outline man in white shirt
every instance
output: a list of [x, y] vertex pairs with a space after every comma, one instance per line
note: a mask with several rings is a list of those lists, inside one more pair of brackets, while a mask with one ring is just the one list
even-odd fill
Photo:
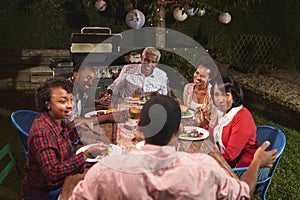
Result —
[[156, 68], [161, 56], [160, 51], [153, 47], [148, 47], [143, 50], [141, 64], [132, 64], [124, 66], [120, 74], [116, 80], [108, 87], [108, 91], [112, 91], [112, 95], [115, 97], [125, 97], [132, 96], [133, 93], [148, 94], [155, 92], [160, 94], [167, 95], [168, 93], [168, 78], [165, 72], [160, 69]]

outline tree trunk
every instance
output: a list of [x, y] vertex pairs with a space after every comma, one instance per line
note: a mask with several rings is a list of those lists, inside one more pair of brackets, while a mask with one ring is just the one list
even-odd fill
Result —
[[157, 27], [156, 34], [156, 47], [160, 48], [164, 48], [165, 46], [165, 11], [166, 13], [165, 9], [164, 4], [165, 6], [165, 0], [157, 0], [157, 2], [158, 8], [157, 8], [155, 17], [154, 22], [154, 26]]

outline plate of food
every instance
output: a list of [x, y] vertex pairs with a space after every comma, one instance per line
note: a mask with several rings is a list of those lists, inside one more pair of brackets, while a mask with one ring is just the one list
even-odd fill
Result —
[[197, 140], [201, 140], [205, 139], [209, 136], [209, 132], [205, 129], [198, 127], [188, 126], [184, 126], [184, 130], [179, 134], [179, 139], [186, 140], [192, 140], [190, 141]]
[[92, 111], [85, 114], [85, 118], [88, 118], [97, 116], [102, 115], [107, 113], [107, 110], [95, 110], [97, 111]]
[[111, 108], [110, 109], [104, 110], [102, 110], [92, 111], [85, 114], [85, 118], [88, 118], [98, 116], [105, 114], [114, 113], [112, 112], [117, 112], [117, 109]]
[[[122, 155], [122, 149], [119, 147], [113, 144], [96, 143], [94, 144], [86, 145], [80, 148], [76, 151], [76, 154], [78, 154], [87, 150], [88, 149], [90, 150], [89, 155], [86, 161], [87, 162], [97, 162], [104, 157], [110, 155]], [[97, 145], [101, 147], [96, 147]]]
[[194, 117], [194, 111], [190, 110], [184, 105], [180, 105], [181, 112], [182, 118], [189, 118]]
[[124, 123], [124, 128], [126, 128], [128, 130], [132, 130], [137, 128], [138, 124], [137, 120], [131, 119], [127, 119], [129, 120]]
[[129, 103], [136, 104], [145, 104], [146, 101], [150, 99], [150, 96], [149, 95], [133, 94], [132, 96], [127, 98], [127, 102]]
[[142, 105], [145, 104], [146, 101], [144, 100], [132, 100], [130, 99], [126, 101], [130, 104]]
[[182, 118], [189, 118], [194, 117], [194, 111], [190, 110], [187, 110], [187, 111], [180, 113], [182, 114]]

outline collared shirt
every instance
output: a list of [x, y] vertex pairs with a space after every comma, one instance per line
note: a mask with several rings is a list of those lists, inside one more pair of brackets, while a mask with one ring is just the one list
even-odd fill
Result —
[[206, 154], [190, 154], [182, 152], [176, 152], [174, 148], [168, 147], [164, 147], [159, 150], [150, 151], [143, 149], [148, 146], [146, 144], [142, 149], [120, 156], [109, 156], [104, 158], [90, 169], [83, 180], [79, 182], [73, 191], [71, 199], [134, 199], [198, 199], [250, 199], [249, 191], [249, 187], [247, 183], [231, 177], [218, 164], [214, 159]]
[[160, 94], [167, 95], [168, 93], [168, 80], [167, 76], [165, 72], [155, 67], [152, 74], [146, 77], [141, 71], [141, 64], [130, 64], [132, 65], [127, 65], [123, 67], [121, 72], [117, 79], [107, 88], [113, 90], [113, 95], [117, 97], [127, 97], [138, 91], [143, 93], [159, 92]]
[[22, 190], [23, 196], [42, 196], [57, 188], [62, 186], [64, 180], [67, 176], [81, 171], [84, 167], [85, 161], [83, 153], [76, 155], [72, 152], [73, 142], [79, 138], [76, 132], [68, 130], [65, 126], [62, 127], [55, 122], [48, 113], [42, 113], [33, 122], [28, 139], [28, 159], [26, 164], [25, 175], [23, 182], [23, 186]]
[[226, 161], [233, 167], [248, 167], [253, 159], [254, 154], [258, 147], [257, 143], [256, 134], [256, 125], [252, 116], [248, 109], [242, 106], [231, 109], [224, 117], [218, 118], [218, 124], [213, 130], [215, 142], [219, 141], [217, 147], [224, 150], [221, 152]]
[[72, 110], [72, 116], [68, 119], [63, 120], [67, 123], [73, 122], [75, 118], [80, 117], [84, 117], [85, 112], [86, 113], [85, 109], [87, 100], [88, 98], [88, 94], [86, 93], [82, 93], [84, 94], [80, 97], [79, 93], [77, 91], [75, 86], [74, 85], [73, 92], [73, 96], [74, 106]]

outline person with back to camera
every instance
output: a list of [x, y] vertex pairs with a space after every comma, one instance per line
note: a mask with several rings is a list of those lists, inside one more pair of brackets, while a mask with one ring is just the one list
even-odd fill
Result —
[[103, 93], [103, 99], [111, 96], [124, 98], [125, 97], [129, 97], [136, 93], [143, 93], [147, 94], [156, 93], [167, 95], [168, 93], [168, 79], [166, 73], [160, 69], [156, 67], [159, 61], [161, 56], [160, 51], [153, 47], [148, 47], [144, 49], [142, 55], [141, 64], [133, 64], [125, 65], [122, 69], [119, 76], [114, 81], [108, 88], [108, 90]]
[[251, 195], [255, 189], [259, 167], [271, 167], [275, 161], [277, 154], [277, 150], [264, 151], [271, 143], [265, 142], [256, 152], [253, 160], [248, 170], [240, 180], [229, 176], [221, 166], [209, 155], [200, 153], [188, 154], [190, 153], [176, 151], [175, 147], [167, 146], [172, 139], [177, 137], [181, 116], [181, 111], [179, 105], [175, 100], [168, 96], [159, 95], [153, 97], [147, 101], [142, 109], [139, 127], [145, 137], [145, 145], [139, 150], [134, 150], [124, 155], [109, 156], [105, 157], [88, 171], [83, 180], [79, 182], [72, 192], [71, 200], [82, 199], [191, 199], [250, 199]]
[[41, 83], [39, 87], [36, 90], [35, 99], [37, 108], [40, 113], [33, 122], [28, 139], [28, 159], [26, 164], [25, 175], [23, 180], [22, 193], [24, 200], [46, 200], [57, 199], [62, 185], [65, 178], [69, 175], [81, 172], [85, 169], [85, 161], [91, 150], [89, 149], [82, 153], [75, 155], [75, 149], [74, 142], [78, 140], [78, 136], [74, 129], [70, 130], [66, 127], [64, 120], [71, 117], [74, 104], [72, 95], [73, 89], [73, 85], [64, 78], [51, 78]]
[[221, 114], [219, 114], [214, 127], [210, 127], [210, 131], [213, 135], [214, 141], [216, 145], [220, 151], [222, 155], [230, 165], [232, 167], [247, 167], [251, 162], [253, 158], [255, 152], [258, 147], [256, 137], [256, 125], [252, 116], [248, 109], [242, 105], [243, 99], [243, 92], [238, 83], [232, 79], [226, 78], [219, 78], [214, 84], [211, 89], [211, 94], [214, 105], [217, 107]]

